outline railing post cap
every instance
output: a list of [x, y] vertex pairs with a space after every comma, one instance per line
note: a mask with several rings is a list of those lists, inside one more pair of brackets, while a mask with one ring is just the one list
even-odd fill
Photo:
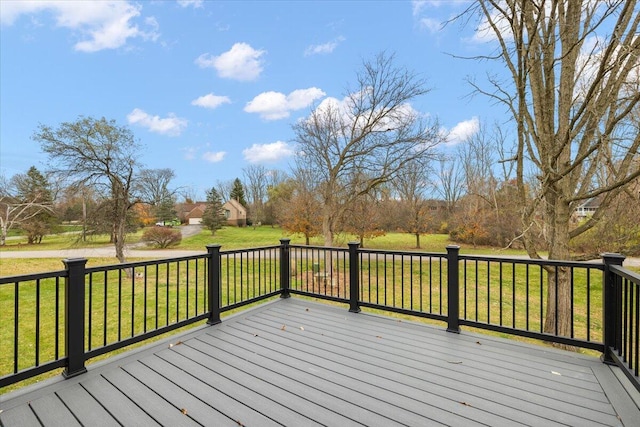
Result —
[[281, 244], [286, 245], [290, 243], [291, 239], [289, 238], [281, 238], [280, 240]]
[[348, 246], [359, 246], [360, 244], [360, 242], [358, 241], [350, 241], [352, 242], [348, 242]]
[[460, 248], [460, 246], [458, 245], [450, 245], [446, 246], [446, 249], [449, 250], [459, 250]]
[[220, 249], [222, 245], [220, 244], [207, 244], [206, 247], [208, 252], [211, 252], [216, 249]]
[[602, 252], [601, 257], [605, 263], [615, 263], [619, 262], [621, 265], [623, 262], [626, 258], [624, 255], [617, 253], [603, 253]]
[[63, 259], [62, 262], [67, 266], [74, 265], [78, 265], [82, 264], [83, 265], [87, 263], [88, 259], [80, 257], [81, 258], [71, 258]]

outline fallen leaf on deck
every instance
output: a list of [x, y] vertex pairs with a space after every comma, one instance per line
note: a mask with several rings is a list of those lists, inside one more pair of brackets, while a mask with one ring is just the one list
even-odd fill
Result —
[[560, 376], [563, 374], [560, 373], [555, 371], [551, 371], [552, 374]]
[[286, 325], [282, 325], [281, 330], [284, 330], [282, 331], [286, 330]]
[[308, 312], [309, 310], [309, 308], [307, 308], [304, 310]]
[[236, 420], [236, 422], [239, 426], [244, 427], [244, 424], [238, 420]]
[[447, 363], [456, 364], [461, 364], [464, 362], [460, 361], [447, 361]]
[[380, 335], [376, 336], [376, 338], [381, 339], [382, 337], [383, 336], [378, 336]]
[[182, 408], [181, 411], [182, 414], [187, 415], [187, 410], [184, 408]]
[[476, 344], [481, 345], [483, 344], [479, 341], [477, 341]]
[[300, 326], [300, 330], [304, 331], [304, 327]]
[[462, 405], [469, 406], [469, 407], [472, 406], [472, 405], [466, 402], [460, 402]]

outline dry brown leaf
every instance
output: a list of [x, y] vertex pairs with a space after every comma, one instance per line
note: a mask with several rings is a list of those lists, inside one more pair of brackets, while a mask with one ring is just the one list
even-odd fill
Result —
[[286, 325], [283, 324], [281, 328], [280, 329], [284, 331], [285, 329], [286, 331]]
[[380, 339], [383, 337], [379, 335], [377, 336], [376, 337], [376, 338]]
[[187, 415], [187, 410], [184, 408], [182, 408], [181, 411], [182, 414]]
[[469, 407], [472, 406], [472, 405], [466, 402], [460, 402], [462, 405], [469, 406]]
[[477, 341], [476, 344], [481, 345], [483, 344], [479, 341]]

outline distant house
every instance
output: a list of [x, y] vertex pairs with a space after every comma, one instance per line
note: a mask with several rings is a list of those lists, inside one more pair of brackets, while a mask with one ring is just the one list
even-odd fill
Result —
[[243, 227], [247, 225], [247, 211], [245, 207], [236, 200], [232, 199], [223, 204], [224, 213], [228, 225], [234, 226]]
[[[201, 225], [204, 212], [206, 208], [206, 202], [198, 202], [194, 203], [184, 203], [179, 206], [179, 216], [182, 222], [191, 225]], [[224, 214], [227, 221], [227, 225], [243, 227], [247, 225], [247, 209], [235, 200], [231, 200], [224, 203], [223, 206]]]
[[601, 199], [599, 197], [595, 197], [587, 200], [578, 206], [574, 214], [578, 220], [583, 219], [594, 214], [597, 209], [599, 208]]
[[204, 211], [206, 208], [206, 202], [196, 202], [194, 203], [183, 203], [178, 206], [178, 215], [180, 220], [184, 223], [191, 225], [197, 225], [201, 224]]

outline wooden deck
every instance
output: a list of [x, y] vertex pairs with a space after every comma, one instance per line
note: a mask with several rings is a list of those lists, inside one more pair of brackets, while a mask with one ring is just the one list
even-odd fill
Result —
[[563, 425], [586, 426], [615, 425], [640, 426], [638, 391], [625, 388], [621, 375], [595, 358], [470, 333], [452, 334], [441, 328], [364, 313], [350, 314], [347, 309], [293, 298], [270, 303], [238, 314], [215, 326], [208, 326], [91, 367], [87, 373], [68, 380], [54, 379], [0, 398], [0, 421], [3, 426], [142, 425], [193, 426], [303, 426], [312, 425], [345, 426], [447, 425], [458, 426]]

